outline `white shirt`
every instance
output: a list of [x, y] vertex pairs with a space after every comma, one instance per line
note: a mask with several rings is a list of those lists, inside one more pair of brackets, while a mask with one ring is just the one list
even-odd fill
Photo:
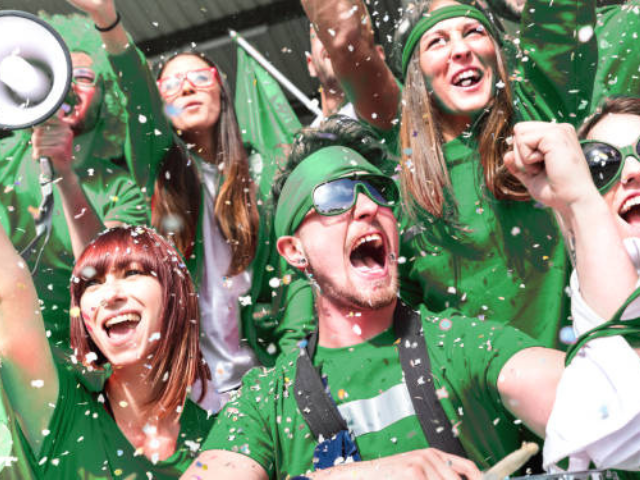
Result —
[[[640, 358], [622, 336], [593, 339], [581, 348], [563, 374], [557, 390], [555, 403], [547, 426], [542, 465], [548, 470], [554, 472], [561, 470], [555, 465], [563, 459], [569, 457], [569, 471], [587, 470], [592, 461], [599, 469], [612, 468], [640, 471]], [[589, 307], [580, 294], [577, 274], [574, 270], [571, 279], [572, 313], [576, 338], [582, 334], [605, 322]], [[637, 269], [640, 269], [640, 238], [625, 239], [625, 245]], [[625, 311], [622, 320], [640, 317], [640, 299], [636, 299]]]
[[[218, 176], [218, 166], [202, 163], [203, 183], [205, 187], [203, 221], [202, 228], [204, 257], [199, 294], [199, 301], [201, 318], [200, 335], [200, 344], [203, 355], [211, 371], [212, 379], [209, 383], [207, 395], [199, 404], [204, 408], [215, 413], [221, 409], [229, 398], [229, 393], [240, 386], [242, 376], [251, 368], [259, 364], [252, 349], [241, 339], [239, 297], [245, 295], [251, 287], [251, 273], [247, 270], [233, 277], [227, 277], [226, 273], [231, 261], [231, 249], [219, 229], [214, 214], [214, 209]], [[193, 386], [192, 398], [197, 399], [201, 391], [200, 383]]]
[[[353, 104], [350, 102], [341, 107], [336, 114], [344, 115], [349, 117], [355, 120], [359, 120]], [[314, 128], [318, 128], [327, 117], [321, 114], [316, 117], [311, 124], [310, 127]]]

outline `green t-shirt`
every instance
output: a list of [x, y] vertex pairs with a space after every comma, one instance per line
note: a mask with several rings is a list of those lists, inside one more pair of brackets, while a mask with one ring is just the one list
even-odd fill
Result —
[[506, 321], [536, 339], [547, 348], [557, 345], [557, 333], [562, 324], [566, 323], [569, 312], [569, 299], [562, 291], [568, 283], [570, 265], [551, 211], [531, 202], [497, 201], [486, 187], [477, 166], [479, 160], [475, 141], [459, 138], [445, 144], [444, 151], [458, 209], [458, 228], [446, 227], [442, 221], [424, 222], [424, 226], [416, 225], [404, 218], [401, 239], [401, 297], [411, 305], [426, 303], [432, 311], [440, 311], [450, 307], [459, 308], [466, 316], [498, 321]]
[[[145, 480], [152, 478], [157, 480], [178, 478], [189, 466], [198, 455], [200, 445], [212, 426], [214, 418], [188, 399], [185, 405], [180, 420], [180, 429], [175, 452], [170, 458], [154, 463], [142, 454], [136, 452], [105, 408], [105, 394], [89, 391], [79, 377], [63, 366], [58, 366], [60, 388], [58, 400], [48, 427], [49, 433], [45, 438], [38, 458], [31, 457], [35, 469], [39, 470], [43, 480], [70, 480], [79, 479], [102, 480], [112, 479]], [[23, 436], [22, 443], [27, 444]]]
[[[22, 251], [36, 235], [33, 215], [39, 206], [42, 199], [39, 182], [40, 171], [38, 162], [32, 159], [32, 150], [29, 144], [31, 132], [23, 129], [0, 142], [0, 222], [18, 251]], [[108, 160], [93, 157], [92, 152], [98, 136], [97, 129], [74, 138], [75, 169], [87, 198], [102, 222], [115, 221], [136, 225], [148, 223], [148, 210], [141, 192], [128, 173]], [[50, 238], [44, 249], [39, 266], [34, 278], [39, 297], [43, 304], [43, 315], [46, 329], [51, 332], [50, 341], [57, 346], [67, 349], [69, 342], [69, 281], [74, 262], [70, 239], [58, 189], [54, 187], [53, 227]], [[29, 267], [33, 268], [37, 252], [30, 257]], [[43, 239], [36, 246], [39, 252]]]
[[[520, 446], [520, 424], [501, 405], [496, 385], [501, 368], [514, 353], [537, 343], [512, 327], [465, 318], [450, 310], [436, 316], [422, 309], [424, 333], [438, 396], [444, 409], [470, 458], [483, 468]], [[351, 347], [333, 349], [318, 347], [313, 364], [321, 367], [337, 405], [354, 434], [363, 461], [428, 447], [404, 383], [392, 328], [368, 341]], [[273, 370], [254, 369], [245, 377], [240, 394], [226, 406], [203, 446], [203, 450], [222, 449], [247, 455], [261, 465], [272, 479], [303, 474], [311, 469], [316, 442], [298, 409], [293, 393], [297, 352], [280, 356]]]

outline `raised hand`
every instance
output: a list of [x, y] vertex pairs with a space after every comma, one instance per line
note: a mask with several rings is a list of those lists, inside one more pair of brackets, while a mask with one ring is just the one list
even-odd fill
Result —
[[563, 213], [575, 203], [594, 198], [599, 194], [593, 183], [574, 128], [568, 124], [559, 124], [543, 122], [522, 122], [515, 125], [513, 139], [513, 149], [504, 156], [505, 166], [526, 186], [533, 198]]
[[108, 27], [116, 23], [118, 14], [115, 5], [114, 0], [67, 0], [71, 5], [81, 10], [90, 16], [97, 27], [104, 28]]
[[64, 176], [72, 171], [73, 155], [72, 156], [74, 134], [71, 128], [62, 118], [61, 112], [56, 116], [52, 117], [42, 124], [34, 127], [32, 138], [32, 153], [34, 160], [43, 157], [50, 157], [52, 165], [57, 174]]

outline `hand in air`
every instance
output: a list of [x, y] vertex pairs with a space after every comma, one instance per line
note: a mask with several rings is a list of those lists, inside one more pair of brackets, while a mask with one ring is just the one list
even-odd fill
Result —
[[593, 183], [574, 128], [568, 124], [559, 124], [543, 122], [522, 122], [515, 125], [514, 129], [512, 149], [504, 157], [504, 162], [509, 171], [524, 184], [533, 198], [548, 206], [563, 212], [574, 204], [599, 194]]
[[98, 26], [105, 27], [112, 24], [116, 18], [116, 10], [114, 0], [67, 0], [71, 5], [88, 14]]

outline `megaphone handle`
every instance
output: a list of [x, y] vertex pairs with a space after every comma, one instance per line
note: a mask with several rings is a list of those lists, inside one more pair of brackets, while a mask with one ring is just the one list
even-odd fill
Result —
[[45, 247], [50, 237], [52, 228], [52, 216], [54, 200], [53, 199], [53, 169], [50, 157], [43, 156], [39, 158], [40, 170], [40, 183], [42, 199], [39, 208], [39, 212], [35, 222], [35, 229], [36, 235], [23, 251], [20, 254], [27, 262], [34, 251], [36, 245], [44, 236], [44, 242], [39, 250], [31, 273], [35, 276], [37, 273], [38, 266]]
[[52, 187], [53, 175], [54, 173], [50, 157], [43, 156], [39, 158], [40, 170], [40, 183], [43, 197], [51, 192], [52, 192]]

